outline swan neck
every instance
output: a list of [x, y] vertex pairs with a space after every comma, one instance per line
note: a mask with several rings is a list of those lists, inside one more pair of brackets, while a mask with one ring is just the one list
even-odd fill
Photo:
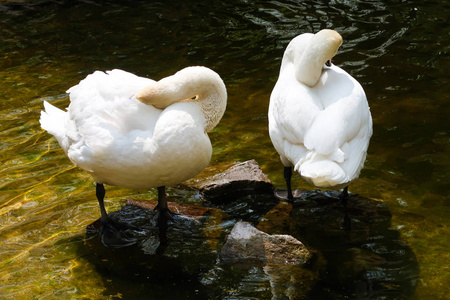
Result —
[[217, 73], [206, 67], [188, 67], [171, 76], [164, 78], [157, 82], [151, 84], [136, 94], [135, 98], [144, 103], [149, 104], [161, 109], [164, 109], [173, 104], [179, 102], [197, 102], [200, 106], [205, 119], [205, 132], [209, 131], [217, 125], [225, 112], [227, 99], [227, 94], [225, 84]]
[[226, 110], [227, 98], [227, 93], [225, 85], [223, 81], [218, 74], [207, 68], [208, 72], [199, 77], [195, 85], [193, 81], [192, 91], [197, 93], [193, 101], [197, 101], [200, 105], [206, 122], [205, 127], [205, 132], [209, 132], [218, 124]]
[[317, 33], [310, 39], [296, 63], [296, 71], [295, 75], [297, 80], [310, 87], [314, 87], [319, 80], [322, 74], [325, 62], [332, 59], [337, 52], [338, 49], [342, 43], [342, 38], [337, 31], [325, 29]]
[[296, 70], [296, 74], [295, 75], [297, 80], [310, 87], [314, 87], [317, 83], [319, 79], [322, 74], [323, 64], [325, 63], [319, 63], [319, 61], [316, 57], [312, 55], [314, 53], [305, 53], [301, 58], [298, 63]]

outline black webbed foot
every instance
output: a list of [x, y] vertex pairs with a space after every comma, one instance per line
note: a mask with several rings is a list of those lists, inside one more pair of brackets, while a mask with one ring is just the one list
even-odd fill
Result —
[[146, 235], [145, 230], [136, 227], [128, 224], [119, 222], [109, 217], [101, 219], [101, 224], [99, 230], [100, 238], [102, 243], [105, 247], [112, 248], [120, 248], [130, 246], [139, 242], [142, 237]]
[[289, 191], [284, 189], [280, 189], [276, 188], [274, 192], [274, 196], [278, 199], [284, 201], [291, 202], [291, 203], [295, 201], [295, 199], [301, 198], [301, 197], [304, 193], [304, 191], [302, 190], [291, 190], [289, 194]]
[[111, 248], [117, 248], [126, 247], [134, 244], [138, 242], [140, 235], [145, 234], [145, 231], [141, 229], [131, 225], [119, 222], [109, 217], [105, 209], [104, 203], [105, 191], [103, 184], [97, 183], [96, 186], [96, 195], [99, 203], [101, 214], [99, 232], [101, 241], [104, 246]]
[[153, 209], [157, 212], [154, 218], [156, 219], [157, 223], [159, 229], [167, 229], [168, 227], [168, 221], [176, 222], [173, 216], [177, 214], [173, 212], [167, 207], [165, 207], [161, 208], [159, 204]]

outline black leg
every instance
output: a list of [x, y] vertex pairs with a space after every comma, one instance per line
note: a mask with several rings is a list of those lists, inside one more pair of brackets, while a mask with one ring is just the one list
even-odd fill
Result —
[[101, 217], [100, 219], [101, 223], [99, 231], [101, 240], [104, 246], [111, 248], [119, 248], [132, 245], [138, 242], [139, 238], [142, 234], [142, 230], [138, 228], [133, 226], [113, 219], [109, 217], [106, 211], [104, 204], [105, 192], [104, 184], [96, 183], [96, 194], [100, 208], [101, 212]]
[[348, 190], [348, 186], [346, 186], [343, 190], [339, 197], [341, 201], [341, 203], [345, 206], [343, 207], [347, 207], [347, 201], [349, 197]]
[[158, 194], [158, 203], [156, 207], [155, 206], [155, 210], [164, 211], [164, 210], [168, 210], [167, 198], [166, 197], [165, 186], [162, 186], [157, 188]]
[[154, 210], [158, 210], [157, 217], [157, 223], [159, 230], [159, 236], [160, 244], [163, 245], [167, 245], [168, 242], [167, 239], [168, 220], [174, 220], [170, 213], [171, 213], [168, 207], [167, 199], [166, 196], [165, 187], [163, 186], [157, 188], [158, 192], [158, 203]]
[[348, 186], [346, 186], [341, 193], [339, 197], [344, 207], [345, 211], [345, 213], [343, 221], [343, 226], [344, 230], [349, 231], [351, 230], [351, 219], [348, 214], [347, 204], [349, 199]]
[[284, 176], [286, 183], [288, 196], [288, 200], [293, 200], [294, 197], [293, 197], [291, 185], [292, 171], [292, 167], [284, 167]]
[[96, 194], [100, 208], [101, 212], [101, 219], [102, 223], [106, 222], [108, 218], [107, 213], [105, 209], [104, 202], [105, 193], [105, 189], [103, 184], [97, 183], [96, 186]]
[[158, 226], [161, 230], [161, 228], [167, 229], [167, 221], [169, 220], [174, 221], [174, 219], [171, 214], [171, 211], [169, 210], [166, 195], [165, 188], [164, 186], [156, 188], [158, 189], [158, 203], [156, 207], [154, 209], [158, 211], [157, 218]]

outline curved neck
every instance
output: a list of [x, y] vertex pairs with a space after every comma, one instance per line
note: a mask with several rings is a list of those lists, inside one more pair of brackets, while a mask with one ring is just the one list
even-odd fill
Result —
[[295, 76], [297, 80], [301, 82], [310, 87], [312, 87], [316, 85], [322, 73], [323, 67], [327, 59], [324, 59], [323, 54], [316, 51], [319, 49], [312, 49], [313, 47], [306, 50], [301, 57], [298, 62], [296, 67]]
[[299, 62], [307, 46], [314, 35], [315, 34], [309, 33], [305, 33], [298, 36], [291, 40], [286, 49], [283, 56], [280, 70], [280, 74], [282, 74], [286, 68], [290, 68], [292, 67], [296, 68], [299, 64]]
[[176, 102], [188, 101], [199, 102], [206, 121], [205, 130], [207, 132], [214, 128], [218, 123], [225, 112], [227, 100], [227, 94], [225, 85], [219, 75], [215, 72], [208, 68], [198, 66], [196, 67], [190, 67], [183, 69], [171, 76], [164, 78], [157, 82], [152, 83], [136, 94], [135, 98], [146, 104], [149, 104], [161, 109], [165, 108]]
[[[312, 87], [316, 85], [322, 73], [323, 67], [326, 61], [330, 60], [337, 52], [338, 49], [342, 43], [342, 38], [339, 33], [333, 30], [324, 29], [315, 34], [303, 34], [293, 39], [289, 45], [285, 52], [285, 58], [293, 63], [295, 70], [295, 78], [307, 86]], [[283, 64], [285, 59], [283, 57]]]

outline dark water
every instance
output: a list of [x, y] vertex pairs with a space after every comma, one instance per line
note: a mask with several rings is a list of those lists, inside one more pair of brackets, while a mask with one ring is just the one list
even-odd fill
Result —
[[[234, 1], [0, 1], [0, 129], [1, 139], [0, 208], [0, 298], [101, 298], [108, 296], [119, 298], [136, 288], [135, 282], [116, 278], [102, 271], [80, 251], [86, 226], [99, 216], [91, 178], [81, 170], [73, 168], [53, 138], [41, 130], [38, 121], [43, 99], [63, 108], [69, 104], [65, 91], [94, 70], [123, 69], [142, 76], [159, 79], [189, 65], [205, 65], [217, 71], [226, 83], [229, 97], [227, 111], [221, 122], [210, 135], [214, 148], [212, 164], [255, 159], [276, 186], [283, 186], [281, 165], [268, 137], [267, 116], [269, 96], [277, 78], [283, 52], [288, 42], [298, 34], [332, 28], [340, 32], [345, 41], [334, 61], [362, 83], [368, 97], [374, 122], [374, 130], [365, 167], [359, 179], [351, 185], [350, 190], [366, 197], [384, 201], [392, 217], [387, 224], [380, 239], [393, 242], [384, 250], [393, 255], [408, 248], [419, 267], [416, 284], [407, 290], [405, 298], [420, 299], [445, 299], [449, 293], [449, 239], [450, 141], [448, 68], [449, 64], [449, 2], [445, 1]], [[110, 187], [107, 193], [109, 211], [117, 210], [126, 197], [150, 199], [156, 194]], [[175, 188], [168, 189], [173, 201], [201, 204], [201, 199]], [[239, 293], [225, 285], [221, 297], [238, 298]], [[296, 176], [293, 184], [299, 188], [312, 188]], [[344, 290], [339, 294], [350, 299], [356, 295]], [[371, 294], [373, 299], [389, 299], [388, 295]], [[265, 277], [257, 273], [246, 282]], [[229, 208], [239, 216], [241, 207]], [[224, 271], [233, 283], [233, 272]], [[327, 295], [319, 287], [315, 295]], [[370, 276], [390, 277], [381, 272]], [[245, 218], [258, 219], [256, 213]], [[259, 296], [242, 293], [249, 298]]]

